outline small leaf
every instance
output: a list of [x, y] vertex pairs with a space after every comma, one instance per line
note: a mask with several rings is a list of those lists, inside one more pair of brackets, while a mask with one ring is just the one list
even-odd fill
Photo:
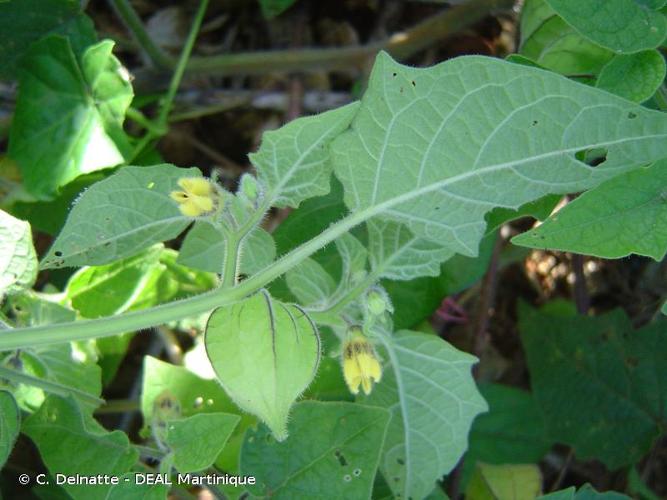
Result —
[[262, 291], [249, 298], [233, 305], [219, 308], [212, 313], [206, 328], [205, 343], [208, 356], [220, 382], [229, 395], [240, 408], [257, 416], [267, 424], [278, 440], [287, 438], [287, 420], [290, 407], [311, 382], [316, 373], [320, 355], [319, 335], [315, 326], [302, 309], [295, 305], [283, 304], [271, 298], [267, 292]]
[[266, 19], [270, 19], [275, 17], [279, 15], [285, 11], [294, 4], [295, 0], [259, 0], [261, 8], [263, 14]]
[[645, 50], [634, 54], [618, 55], [605, 65], [599, 75], [596, 86], [615, 94], [635, 102], [643, 102], [649, 99], [661, 85], [665, 77], [666, 65], [663, 56], [656, 50]]
[[549, 248], [607, 258], [620, 258], [632, 253], [648, 256], [660, 262], [667, 252], [667, 159], [646, 168], [642, 168], [620, 175], [581, 195], [536, 228], [512, 239], [512, 243], [533, 248]]
[[[126, 434], [120, 431], [108, 432], [91, 417], [83, 413], [74, 401], [50, 395], [39, 410], [24, 421], [22, 431], [31, 438], [38, 448], [43, 461], [52, 474], [59, 473], [71, 476], [78, 474], [82, 476], [94, 476], [99, 474], [120, 475], [130, 470], [138, 459], [138, 452], [133, 449]], [[76, 500], [105, 499], [111, 485], [76, 485], [64, 484], [64, 489]]]
[[509, 500], [532, 500], [540, 493], [542, 480], [539, 468], [535, 465], [501, 465], [479, 464], [466, 490], [466, 499], [473, 500], [494, 500], [498, 499]]
[[0, 468], [4, 466], [14, 446], [15, 441], [18, 436], [20, 424], [20, 418], [19, 409], [13, 396], [9, 391], [1, 390], [0, 395]]
[[[197, 221], [193, 227], [187, 234], [180, 248], [178, 259], [178, 264], [210, 272], [223, 273], [223, 269], [227, 250], [226, 237], [223, 231], [206, 221]], [[242, 242], [240, 253], [240, 274], [251, 275], [269, 265], [274, 260], [276, 253], [275, 244], [270, 234], [260, 227], [256, 227], [249, 232]]]
[[590, 484], [586, 484], [575, 492], [575, 487], [572, 487], [545, 495], [538, 497], [538, 500], [630, 500], [630, 497], [614, 491], [600, 492], [596, 491]]
[[471, 365], [477, 360], [472, 356], [460, 351], [436, 336], [410, 331], [400, 331], [390, 337], [383, 336], [382, 340], [390, 365], [385, 371], [381, 382], [374, 387], [371, 395], [363, 400], [372, 405], [387, 408], [393, 412], [380, 465], [380, 469], [395, 495], [405, 498], [423, 498], [432, 490], [434, 482], [453, 469], [467, 447], [467, 434], [476, 415], [487, 410], [487, 405], [478, 392], [470, 370]]
[[172, 420], [167, 423], [167, 434], [166, 443], [173, 454], [175, 468], [182, 473], [201, 471], [211, 466], [224, 447], [233, 431], [240, 421], [240, 416], [221, 413], [201, 413], [184, 419]]
[[286, 281], [290, 290], [301, 304], [311, 309], [325, 309], [336, 289], [336, 284], [330, 274], [318, 263], [314, 260], [309, 258], [304, 260], [285, 274]]
[[329, 180], [331, 171], [329, 143], [344, 130], [347, 129], [358, 108], [358, 102], [314, 116], [297, 119], [275, 131], [264, 132], [259, 152], [248, 155], [257, 170], [259, 179], [266, 191], [265, 196], [271, 205], [279, 207], [296, 207], [303, 201], [309, 198], [324, 195], [329, 192]]
[[106, 179], [93, 185], [81, 195], [72, 209], [63, 229], [44, 258], [41, 265], [43, 269], [87, 265], [100, 265], [135, 255], [155, 243], [172, 239], [185, 229], [192, 219], [181, 215], [176, 203], [168, 196], [171, 191], [178, 189], [177, 181], [181, 178], [201, 176], [197, 168], [184, 169], [165, 164], [148, 167], [124, 167]]
[[33, 284], [37, 275], [37, 259], [32, 240], [30, 224], [15, 218], [0, 209], [0, 298], [7, 293], [12, 294], [30, 288]]
[[645, 49], [657, 48], [667, 36], [667, 21], [662, 13], [651, 9], [644, 0], [599, 0], [584, 2], [573, 0], [546, 0], [551, 7], [583, 36], [602, 46], [618, 52], [627, 53], [633, 53]]
[[133, 97], [131, 86], [118, 61], [112, 54], [113, 41], [104, 41], [87, 49], [79, 64], [66, 38], [51, 36], [34, 44], [27, 56], [9, 141], [9, 155], [20, 167], [26, 189], [41, 200], [52, 199], [59, 188], [83, 174], [118, 165], [124, 161], [124, 154], [129, 152], [129, 144], [122, 128], [125, 113]]
[[533, 392], [544, 416], [549, 434], [553, 439], [573, 446], [579, 459], [600, 459], [610, 470], [635, 463], [648, 451], [666, 424], [667, 404], [667, 392], [661, 381], [667, 379], [667, 342], [664, 319], [635, 331], [627, 316], [619, 310], [597, 317], [553, 315], [524, 306], [520, 308], [520, 333], [527, 358]]
[[[144, 360], [144, 373], [141, 397], [141, 410], [146, 424], [153, 420], [154, 400], [166, 391], [172, 394], [179, 401], [182, 416], [186, 418], [194, 415], [214, 413], [239, 414], [238, 408], [230, 399], [217, 381], [203, 379], [182, 367], [169, 364], [148, 356]], [[230, 473], [238, 471], [239, 453], [244, 434], [247, 428], [256, 424], [255, 418], [247, 414], [241, 414], [241, 421], [232, 433], [217, 463], [218, 467]]]
[[441, 263], [454, 255], [452, 251], [433, 242], [416, 236], [405, 225], [390, 221], [372, 220], [367, 223], [369, 238], [369, 256], [373, 273], [379, 277], [395, 280], [408, 280], [423, 276], [439, 276]]
[[355, 499], [370, 498], [379, 458], [390, 415], [386, 409], [349, 403], [305, 401], [296, 404], [290, 420], [290, 438], [282, 443], [273, 440], [266, 426], [248, 433], [242, 452], [242, 474], [256, 476], [257, 484], [249, 488], [253, 495], [278, 499], [309, 498], [344, 498]]
[[93, 318], [118, 314], [128, 310], [147, 284], [149, 275], [155, 270], [163, 269], [159, 259], [163, 249], [163, 245], [156, 245], [137, 255], [111, 264], [83, 268], [72, 276], [68, 282], [65, 292], [73, 308], [86, 318]]

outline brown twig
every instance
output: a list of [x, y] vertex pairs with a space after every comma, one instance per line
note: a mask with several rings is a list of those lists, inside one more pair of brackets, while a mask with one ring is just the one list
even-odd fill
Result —
[[574, 297], [577, 310], [580, 315], [587, 315], [590, 305], [590, 298], [587, 287], [586, 279], [583, 267], [583, 256], [579, 254], [572, 254], [572, 258], [571, 260], [575, 279], [574, 282]]

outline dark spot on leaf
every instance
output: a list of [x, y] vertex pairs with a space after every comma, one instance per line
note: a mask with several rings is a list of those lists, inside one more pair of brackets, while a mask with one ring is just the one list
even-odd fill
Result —
[[627, 358], [626, 357], [626, 362], [627, 366], [631, 368], [635, 368], [637, 367], [639, 363], [639, 359], [635, 357], [631, 357], [631, 356]]
[[536, 126], [538, 123], [538, 121], [537, 120], [533, 120], [532, 122], [532, 126]]
[[416, 87], [416, 84], [414, 80], [412, 80], [411, 83], [413, 87]]
[[400, 93], [402, 94], [404, 90], [404, 88], [402, 87], [400, 87]]
[[63, 255], [61, 251], [55, 251], [54, 254], [57, 257], [61, 257]]
[[393, 479], [395, 482], [399, 482], [400, 480], [401, 479], [397, 476], [393, 477]]
[[399, 465], [404, 465], [405, 463], [405, 461], [401, 458], [397, 458], [397, 460], [396, 460]]
[[360, 470], [362, 469], [356, 468], [358, 469], [354, 469], [353, 474], [354, 476], [358, 477], [360, 476], [362, 471]]
[[393, 75], [391, 76], [396, 77], [397, 75], [397, 73], [395, 72], [391, 74]]
[[347, 461], [345, 457], [340, 451], [341, 450], [336, 450], [334, 454], [338, 461], [341, 466], [345, 466], [347, 465]]
[[633, 112], [629, 112], [627, 116], [628, 119], [635, 119], [637, 116], [637, 114]]

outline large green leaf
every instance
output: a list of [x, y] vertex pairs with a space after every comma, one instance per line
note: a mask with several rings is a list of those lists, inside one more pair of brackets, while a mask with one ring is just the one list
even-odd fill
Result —
[[32, 240], [32, 235], [29, 223], [15, 218], [0, 209], [0, 298], [7, 293], [14, 293], [31, 287], [37, 277], [37, 259]]
[[81, 3], [77, 0], [6, 0], [0, 3], [0, 59], [2, 63], [0, 67], [0, 77], [10, 77], [14, 75], [22, 57], [32, 42], [51, 33], [57, 33], [68, 37], [76, 54], [80, 54], [89, 45], [96, 41], [96, 35], [92, 21], [82, 13]]
[[182, 419], [167, 421], [167, 430], [166, 443], [173, 454], [173, 465], [179, 472], [184, 473], [200, 471], [209, 467], [213, 464], [227, 442], [234, 429], [240, 421], [240, 416], [222, 413], [202, 413]]
[[283, 443], [276, 442], [264, 426], [248, 434], [242, 450], [241, 474], [254, 476], [258, 483], [249, 490], [254, 495], [278, 499], [321, 498], [360, 499], [370, 497], [390, 414], [384, 409], [364, 406], [352, 403], [304, 401], [295, 405], [290, 422], [290, 437]]
[[[78, 474], [82, 476], [95, 476], [99, 474], [120, 475], [130, 470], [139, 457], [138, 452], [133, 449], [126, 434], [120, 431], [108, 432], [91, 417], [82, 412], [73, 400], [50, 396], [44, 403], [39, 410], [24, 421], [22, 431], [31, 438], [38, 448], [43, 461], [52, 474], [59, 473], [71, 476]], [[101, 485], [97, 486], [64, 484], [64, 489], [75, 499], [105, 499], [111, 485]]]
[[134, 255], [155, 243], [172, 239], [185, 229], [191, 220], [180, 212], [176, 202], [169, 197], [170, 192], [181, 189], [176, 184], [180, 178], [201, 176], [200, 171], [195, 168], [184, 169], [165, 164], [148, 167], [125, 167], [106, 179], [95, 184], [82, 194], [72, 209], [63, 229], [42, 261], [42, 268], [88, 265], [99, 265]]
[[18, 436], [20, 424], [20, 415], [18, 406], [12, 394], [4, 390], [0, 390], [0, 397], [0, 467], [3, 467], [13, 448], [15, 440]]
[[331, 172], [328, 145], [335, 137], [348, 127], [358, 108], [358, 102], [311, 117], [306, 117], [295, 120], [277, 130], [264, 133], [259, 151], [248, 156], [257, 170], [259, 179], [266, 191], [264, 195], [272, 205], [282, 207], [288, 206], [296, 207], [305, 199], [326, 194], [329, 190], [329, 180]]
[[9, 155], [20, 167], [25, 188], [40, 199], [51, 199], [60, 187], [83, 174], [117, 165], [123, 162], [129, 146], [122, 128], [125, 113], [133, 97], [131, 86], [118, 61], [112, 54], [113, 42], [104, 41], [88, 48], [78, 62], [66, 38], [51, 36], [34, 44], [26, 57], [15, 114], [10, 132]]
[[637, 462], [650, 448], [655, 440], [665, 430], [667, 410], [667, 391], [663, 382], [667, 377], [667, 339], [664, 320], [634, 331], [628, 318], [619, 310], [597, 317], [554, 315], [523, 306], [520, 310], [520, 326], [522, 342], [526, 353], [533, 391], [544, 416], [550, 437], [573, 447], [578, 457], [582, 459], [597, 458], [612, 469]]
[[644, 0], [590, 0], [586, 1], [570, 0], [547, 0], [550, 6], [582, 35], [599, 45], [618, 52], [631, 53], [646, 49], [655, 48], [661, 44], [667, 34], [667, 21], [661, 12], [653, 10], [654, 6], [650, 5]]
[[624, 54], [615, 56], [600, 72], [596, 85], [598, 87], [635, 102], [643, 102], [650, 98], [662, 84], [665, 77], [666, 67], [664, 58], [659, 51], [651, 49], [632, 54]]
[[632, 253], [648, 256], [660, 262], [667, 252], [667, 160], [662, 160], [649, 167], [635, 170], [618, 176], [583, 194], [536, 228], [512, 239], [514, 244], [536, 248], [549, 248], [608, 258], [620, 258]]
[[477, 390], [470, 369], [476, 360], [473, 356], [459, 351], [437, 336], [408, 331], [399, 331], [391, 337], [383, 337], [384, 352], [389, 362], [381, 382], [375, 385], [370, 396], [364, 399], [369, 404], [384, 407], [392, 411], [392, 416], [379, 468], [395, 495], [405, 498], [424, 498], [433, 488], [434, 482], [454, 468], [467, 446], [467, 434], [476, 415], [487, 410], [487, 405]]
[[476, 462], [491, 464], [518, 464], [537, 463], [547, 452], [552, 444], [546, 435], [544, 420], [534, 399], [530, 393], [512, 387], [495, 384], [480, 385], [480, 392], [489, 405], [489, 412], [479, 416], [475, 421], [471, 430], [468, 449], [466, 453], [463, 482], [465, 484], [468, 475], [472, 473]]
[[314, 378], [320, 358], [320, 343], [317, 329], [305, 312], [298, 306], [282, 303], [274, 299], [265, 291], [261, 291], [244, 301], [217, 309], [211, 314], [206, 329], [205, 339], [206, 351], [219, 381], [239, 407], [257, 416], [269, 426], [278, 440], [287, 438], [287, 421], [289, 409]]
[[[345, 187], [345, 200], [355, 219], [366, 220], [373, 217], [405, 223], [415, 235], [437, 243], [454, 253], [475, 256], [485, 229], [484, 214], [498, 206], [515, 209], [547, 194], [586, 190], [627, 170], [667, 156], [667, 117], [601, 91], [581, 85], [542, 70], [487, 58], [473, 57], [458, 58], [427, 69], [408, 68], [395, 62], [382, 52], [376, 60], [367, 91], [350, 130], [341, 134], [332, 144], [335, 172]], [[578, 158], [591, 150], [603, 151], [605, 161], [593, 168]]]
[[606, 63], [614, 57], [614, 53], [593, 43], [578, 33], [560, 17], [556, 13], [549, 5], [546, 0], [526, 0], [521, 16], [521, 34], [520, 53], [541, 66], [562, 74], [576, 76], [585, 80], [591, 80], [598, 74]]

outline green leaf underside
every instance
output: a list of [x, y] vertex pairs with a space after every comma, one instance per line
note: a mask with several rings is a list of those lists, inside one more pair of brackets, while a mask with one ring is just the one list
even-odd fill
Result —
[[76, 0], [12, 0], [0, 2], [0, 59], [3, 63], [0, 67], [0, 77], [10, 77], [14, 75], [22, 57], [32, 42], [51, 33], [57, 33], [68, 37], [76, 54], [82, 53], [85, 47], [95, 42], [96, 36], [92, 21], [82, 13], [80, 2]]
[[277, 499], [314, 498], [370, 498], [374, 478], [390, 415], [385, 409], [365, 406], [352, 403], [305, 401], [295, 404], [290, 420], [290, 438], [283, 443], [276, 443], [265, 426], [249, 432], [242, 450], [242, 474], [250, 474], [256, 477], [258, 483], [249, 489], [253, 495], [266, 496]]
[[[485, 229], [484, 214], [495, 207], [515, 208], [550, 193], [561, 193], [584, 190], [620, 173], [667, 155], [667, 119], [663, 114], [645, 109], [610, 95], [538, 69], [480, 57], [461, 57], [427, 69], [415, 69], [400, 65], [382, 52], [378, 57], [362, 105], [349, 130], [340, 135], [332, 144], [335, 172], [345, 187], [345, 203], [359, 219], [379, 218], [407, 224], [414, 234], [439, 244], [451, 252], [474, 256]], [[606, 162], [593, 168], [578, 160], [575, 154], [593, 149], [606, 151]]]
[[600, 460], [611, 469], [634, 463], [646, 453], [665, 425], [667, 412], [667, 392], [662, 382], [667, 378], [667, 340], [664, 320], [634, 331], [628, 318], [620, 310], [597, 317], [553, 315], [522, 306], [520, 310], [520, 328], [522, 341], [527, 357], [533, 391], [544, 415], [549, 435], [556, 440], [573, 446], [578, 458]]
[[15, 115], [10, 133], [9, 155], [20, 167], [26, 189], [40, 199], [51, 199], [60, 188], [80, 175], [121, 164], [129, 148], [122, 128], [124, 115], [132, 99], [132, 90], [128, 80], [121, 73], [120, 63], [111, 53], [113, 42], [103, 41], [87, 49], [80, 62], [76, 59], [67, 39], [53, 36], [33, 44], [26, 58]]
[[631, 53], [646, 49], [654, 48], [660, 45], [667, 34], [667, 21], [662, 13], [653, 10], [642, 0], [590, 0], [583, 2], [575, 0], [547, 0], [550, 6], [582, 35], [597, 44], [618, 52]]
[[279, 207], [296, 207], [307, 198], [324, 195], [329, 192], [329, 180], [331, 172], [328, 146], [331, 141], [348, 127], [358, 108], [358, 103], [353, 103], [346, 106], [314, 116], [297, 119], [275, 131], [265, 132], [258, 152], [249, 155], [250, 160], [257, 170], [259, 179], [266, 190], [265, 196], [271, 205]]
[[271, 298], [266, 291], [261, 291], [245, 300], [233, 305], [216, 309], [209, 318], [205, 336], [206, 351], [219, 381], [231, 398], [238, 406], [263, 420], [271, 429], [278, 440], [287, 438], [287, 419], [290, 407], [311, 382], [316, 373], [320, 355], [320, 343], [317, 329], [305, 312], [297, 305], [285, 304]]
[[183, 419], [169, 421], [166, 442], [174, 456], [174, 467], [181, 473], [201, 471], [211, 466], [226, 444], [234, 429], [239, 424], [240, 416], [221, 413], [202, 413]]
[[[222, 273], [227, 249], [225, 233], [206, 221], [197, 221], [193, 227], [186, 236], [179, 251], [178, 263], [186, 266], [211, 272]], [[270, 264], [275, 259], [276, 251], [275, 244], [270, 234], [260, 227], [254, 227], [243, 240], [241, 246], [239, 268], [240, 273], [247, 275], [252, 275]]]
[[33, 245], [30, 224], [15, 218], [0, 209], [0, 297], [7, 293], [14, 293], [31, 287], [37, 277], [37, 258]]
[[632, 253], [647, 256], [660, 262], [667, 252], [667, 160], [662, 160], [649, 167], [635, 170], [618, 176], [581, 195], [535, 229], [513, 238], [511, 243], [534, 248], [549, 248], [606, 258], [620, 258]]
[[487, 410], [487, 406], [477, 390], [470, 369], [476, 358], [456, 349], [441, 339], [432, 335], [408, 331], [401, 331], [382, 340], [390, 366], [385, 368], [382, 381], [374, 387], [371, 395], [362, 399], [369, 404], [386, 408], [393, 412], [380, 464], [380, 470], [397, 498], [424, 498], [433, 488], [434, 482], [453, 469], [467, 446], [467, 436], [475, 416]]
[[197, 177], [201, 175], [197, 168], [183, 169], [167, 164], [148, 167], [125, 167], [112, 176], [95, 184], [83, 193], [72, 209], [65, 226], [41, 263], [42, 269], [88, 265], [100, 265], [135, 255], [152, 244], [174, 238], [190, 223], [191, 219], [181, 214], [176, 202], [169, 197], [170, 192], [181, 189], [177, 184], [178, 179], [185, 177]]
[[[76, 404], [71, 400], [50, 396], [44, 403], [39, 410], [24, 421], [22, 431], [31, 438], [38, 448], [43, 461], [52, 473], [60, 473], [72, 476], [76, 474], [91, 476], [99, 474], [120, 475], [130, 470], [139, 457], [129, 442], [126, 434], [120, 431], [108, 432], [99, 425], [93, 418], [82, 413]], [[70, 485], [62, 485], [74, 499], [105, 499], [110, 486]]]
[[656, 50], [646, 50], [633, 54], [615, 56], [601, 71], [596, 84], [600, 88], [635, 102], [643, 102], [652, 97], [664, 80], [666, 71], [666, 65], [663, 56]]
[[0, 393], [0, 413], [2, 417], [0, 420], [0, 467], [3, 467], [13, 448], [14, 444], [19, 432], [20, 422], [20, 418], [19, 409], [13, 396], [9, 391], [2, 390]]

